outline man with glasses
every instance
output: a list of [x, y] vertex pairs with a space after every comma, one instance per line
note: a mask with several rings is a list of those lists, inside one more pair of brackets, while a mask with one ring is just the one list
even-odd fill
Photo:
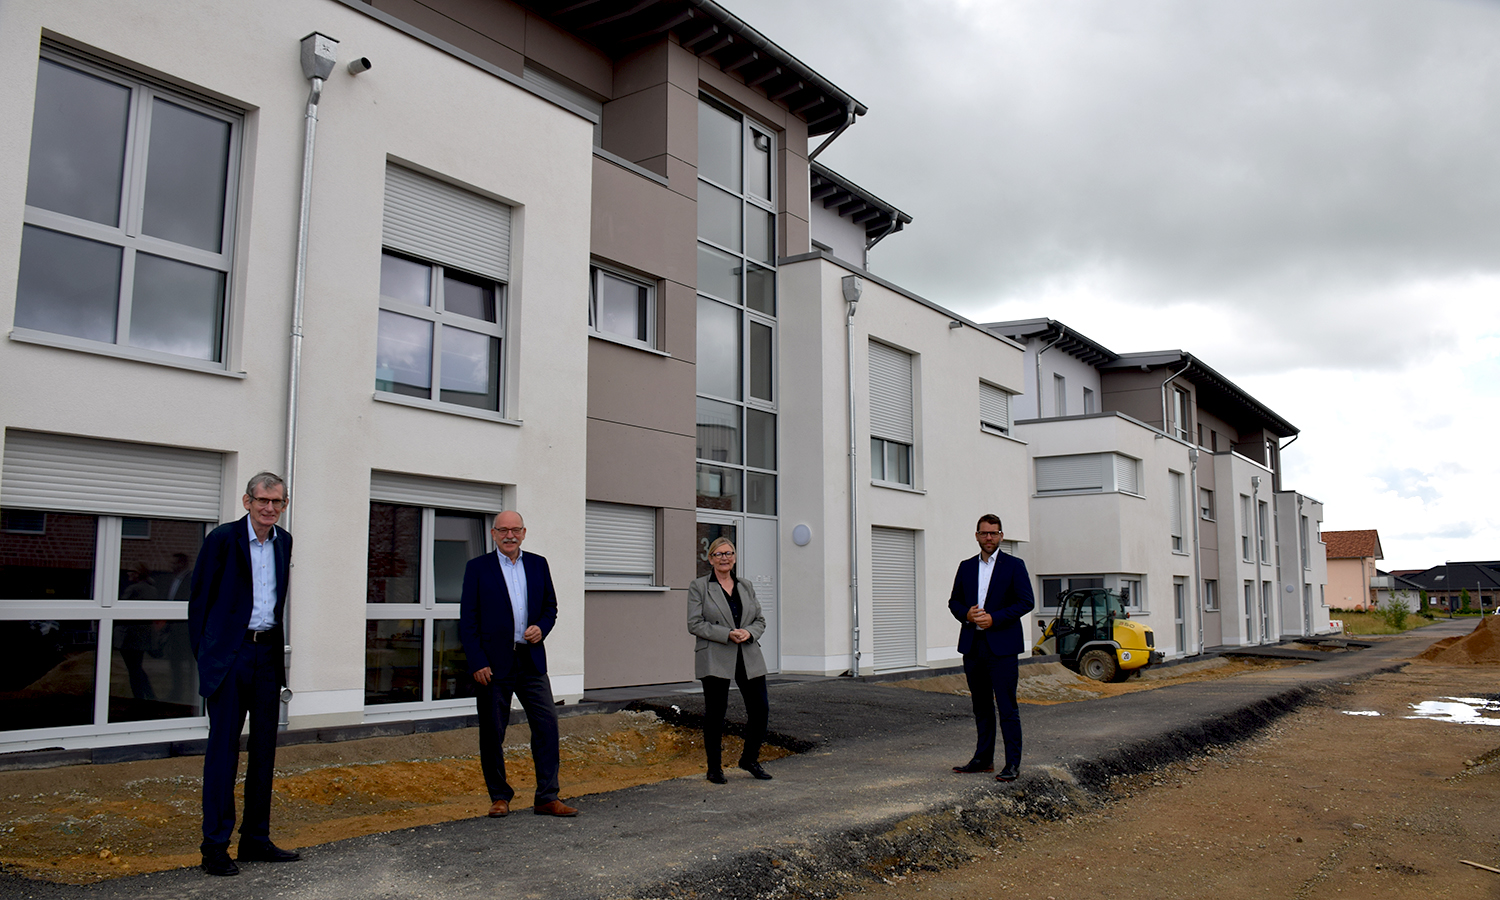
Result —
[[480, 762], [491, 802], [489, 817], [506, 817], [514, 791], [507, 781], [503, 749], [513, 696], [519, 697], [531, 731], [531, 750], [536, 777], [533, 811], [538, 815], [576, 817], [578, 810], [559, 801], [559, 735], [556, 711], [546, 667], [544, 640], [555, 624], [558, 602], [546, 558], [520, 550], [526, 531], [521, 515], [513, 510], [496, 515], [491, 532], [497, 549], [468, 562], [462, 588], [459, 624], [460, 637], [476, 686], [480, 739]]
[[235, 822], [235, 785], [241, 733], [248, 713], [250, 728], [238, 860], [282, 862], [300, 859], [300, 854], [277, 847], [269, 840], [269, 816], [280, 694], [286, 682], [284, 660], [284, 625], [292, 536], [277, 524], [288, 502], [286, 485], [279, 476], [263, 471], [250, 479], [242, 500], [247, 516], [215, 528], [202, 543], [192, 575], [188, 625], [189, 638], [199, 673], [199, 692], [205, 699], [210, 731], [204, 756], [202, 869], [210, 875], [233, 876], [240, 870], [227, 853]]
[[1000, 518], [990, 513], [977, 520], [976, 537], [981, 553], [960, 563], [949, 600], [950, 612], [962, 623], [958, 644], [971, 697], [978, 735], [975, 752], [968, 763], [952, 768], [955, 773], [993, 772], [997, 713], [1005, 750], [1004, 765], [996, 780], [1006, 782], [1017, 779], [1023, 742], [1017, 697], [1018, 655], [1026, 648], [1020, 619], [1035, 608], [1029, 575], [1023, 562], [998, 550], [1003, 534]]

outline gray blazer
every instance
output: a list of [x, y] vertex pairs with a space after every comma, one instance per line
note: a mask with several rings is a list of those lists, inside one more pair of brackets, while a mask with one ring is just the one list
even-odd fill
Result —
[[738, 577], [736, 591], [742, 603], [742, 627], [752, 635], [752, 639], [738, 645], [730, 641], [728, 633], [735, 628], [733, 615], [724, 591], [711, 572], [691, 582], [688, 590], [687, 629], [697, 638], [695, 653], [695, 679], [707, 676], [730, 679], [735, 677], [738, 658], [742, 653], [747, 677], [755, 678], [767, 675], [767, 669], [759, 644], [766, 627], [762, 609], [749, 582]]

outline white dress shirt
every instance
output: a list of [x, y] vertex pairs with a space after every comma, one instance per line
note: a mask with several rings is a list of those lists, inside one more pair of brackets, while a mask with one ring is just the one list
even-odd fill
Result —
[[262, 542], [257, 537], [252, 523], [247, 516], [253, 596], [253, 604], [248, 629], [254, 631], [264, 631], [276, 626], [275, 609], [277, 589], [275, 554], [273, 542], [276, 538], [274, 525], [266, 541]]
[[524, 633], [528, 626], [527, 581], [520, 551], [513, 564], [497, 547], [496, 552], [507, 588], [513, 613], [514, 629], [514, 641], [519, 644], [525, 642]]

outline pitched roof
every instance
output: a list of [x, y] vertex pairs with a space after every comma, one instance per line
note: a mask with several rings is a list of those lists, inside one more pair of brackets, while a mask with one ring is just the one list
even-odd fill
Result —
[[1327, 559], [1369, 558], [1383, 559], [1377, 530], [1321, 531], [1321, 536], [1327, 547]]
[[1404, 580], [1416, 584], [1419, 588], [1430, 591], [1453, 592], [1464, 590], [1479, 590], [1490, 591], [1500, 589], [1500, 573], [1493, 567], [1484, 563], [1464, 562], [1452, 562], [1435, 566], [1420, 573], [1405, 576]]

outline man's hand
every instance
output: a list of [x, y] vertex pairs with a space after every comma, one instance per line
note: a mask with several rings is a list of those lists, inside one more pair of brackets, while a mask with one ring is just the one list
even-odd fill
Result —
[[477, 684], [488, 686], [492, 679], [492, 671], [490, 667], [485, 667], [474, 672], [473, 677]]
[[736, 644], [743, 643], [751, 639], [751, 634], [745, 629], [732, 629], [729, 634], [730, 640]]
[[544, 636], [542, 630], [537, 625], [532, 625], [527, 627], [523, 634], [523, 638], [528, 642], [533, 644], [541, 642]]
[[968, 610], [967, 615], [967, 619], [979, 629], [982, 630], [988, 629], [992, 624], [993, 620], [990, 614], [981, 607], [976, 605]]

